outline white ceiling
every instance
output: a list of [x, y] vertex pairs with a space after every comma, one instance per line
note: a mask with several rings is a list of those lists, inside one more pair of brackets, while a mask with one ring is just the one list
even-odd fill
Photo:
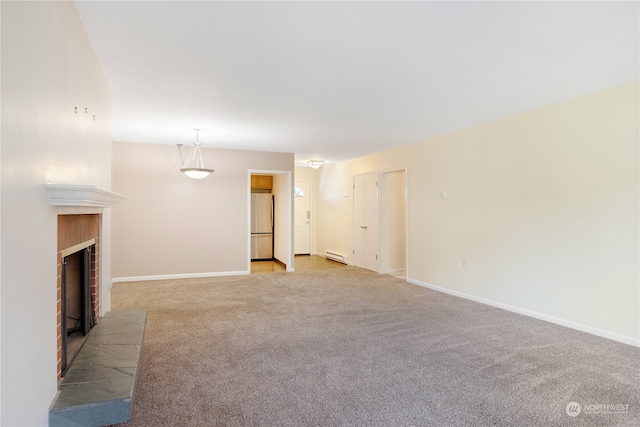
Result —
[[169, 144], [191, 144], [199, 127], [202, 146], [295, 153], [298, 164], [314, 157], [336, 162], [419, 141], [639, 79], [639, 2], [221, 2], [83, 1], [76, 4], [112, 88], [112, 138], [117, 141]]

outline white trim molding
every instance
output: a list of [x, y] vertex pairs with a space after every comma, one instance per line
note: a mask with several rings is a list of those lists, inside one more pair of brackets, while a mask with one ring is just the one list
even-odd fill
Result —
[[640, 339], [635, 338], [623, 335], [567, 320], [525, 309], [471, 295], [412, 279], [407, 279], [408, 283], [469, 300], [538, 319], [605, 338], [613, 340], [637, 347], [640, 347]]
[[181, 279], [200, 278], [216, 277], [229, 276], [250, 275], [251, 271], [228, 271], [224, 272], [193, 273], [181, 274], [156, 275], [144, 276], [137, 276], [114, 278], [111, 280], [110, 289], [113, 283], [129, 282], [148, 281], [171, 280]]
[[117, 207], [129, 199], [128, 197], [114, 192], [102, 189], [94, 185], [78, 185], [56, 184], [47, 184], [46, 186], [51, 206], [70, 206], [93, 207], [103, 207], [101, 208]]

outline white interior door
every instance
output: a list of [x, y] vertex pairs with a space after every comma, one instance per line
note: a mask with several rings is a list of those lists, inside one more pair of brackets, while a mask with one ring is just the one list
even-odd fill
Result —
[[363, 175], [354, 177], [353, 192], [353, 237], [354, 241], [353, 256], [353, 263], [355, 266], [364, 268], [365, 262], [365, 207], [365, 180]]
[[369, 174], [354, 176], [354, 195], [353, 199], [354, 205], [354, 244], [353, 261], [356, 266], [372, 270], [378, 272], [378, 266], [379, 234], [378, 227], [378, 173], [371, 173]]
[[294, 189], [294, 206], [295, 228], [294, 238], [295, 246], [294, 254], [298, 255], [311, 253], [311, 209], [310, 184], [307, 182], [296, 182]]

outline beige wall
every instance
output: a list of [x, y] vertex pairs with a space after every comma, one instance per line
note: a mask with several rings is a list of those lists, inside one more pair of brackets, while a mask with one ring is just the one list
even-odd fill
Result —
[[[288, 173], [293, 176], [293, 154], [203, 148], [202, 152], [207, 166], [216, 170], [212, 175], [202, 180], [192, 180], [179, 171], [176, 146], [114, 142], [113, 152], [113, 190], [131, 198], [125, 205], [113, 212], [113, 275], [117, 280], [169, 277], [183, 277], [246, 273], [250, 271], [249, 238], [249, 171]], [[281, 242], [278, 247], [280, 256], [287, 250], [291, 252], [291, 242], [286, 250]], [[292, 238], [291, 231], [287, 234], [280, 233], [280, 239]], [[292, 197], [292, 184], [289, 182], [288, 198]], [[185, 157], [191, 150], [186, 145], [183, 149]], [[281, 196], [277, 203], [286, 203]], [[278, 181], [281, 188], [285, 185]]]
[[[638, 82], [593, 94], [405, 147], [322, 168], [319, 175], [317, 200], [319, 214], [318, 253], [328, 249], [344, 253], [352, 253], [352, 176], [364, 172], [408, 167], [408, 279], [414, 283], [438, 287], [446, 291], [638, 345], [640, 332], [639, 258], [638, 241], [639, 230], [638, 103]], [[456, 268], [455, 258], [467, 259], [467, 268]], [[441, 190], [448, 191], [448, 199], [441, 199]]]
[[[4, 426], [31, 426], [46, 425], [47, 412], [57, 390], [57, 299], [56, 290], [57, 268], [57, 213], [82, 213], [89, 210], [80, 208], [55, 208], [50, 206], [45, 184], [89, 184], [110, 189], [110, 88], [72, 2], [1, 2], [2, 55], [1, 208], [1, 407], [0, 424]], [[110, 242], [108, 213], [105, 213], [103, 233], [101, 240], [101, 272], [103, 284], [110, 279]], [[103, 286], [102, 303], [108, 305], [108, 286]], [[80, 107], [81, 113], [75, 115], [73, 107]], [[83, 113], [86, 106], [91, 114]]]

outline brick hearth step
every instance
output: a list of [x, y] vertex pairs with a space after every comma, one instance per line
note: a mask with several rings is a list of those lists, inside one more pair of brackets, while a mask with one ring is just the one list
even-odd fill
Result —
[[58, 387], [58, 392], [49, 410], [49, 427], [102, 426], [127, 422], [130, 418], [141, 359], [146, 319], [146, 310], [110, 311], [99, 319], [96, 326], [92, 329], [83, 346], [69, 368]]

